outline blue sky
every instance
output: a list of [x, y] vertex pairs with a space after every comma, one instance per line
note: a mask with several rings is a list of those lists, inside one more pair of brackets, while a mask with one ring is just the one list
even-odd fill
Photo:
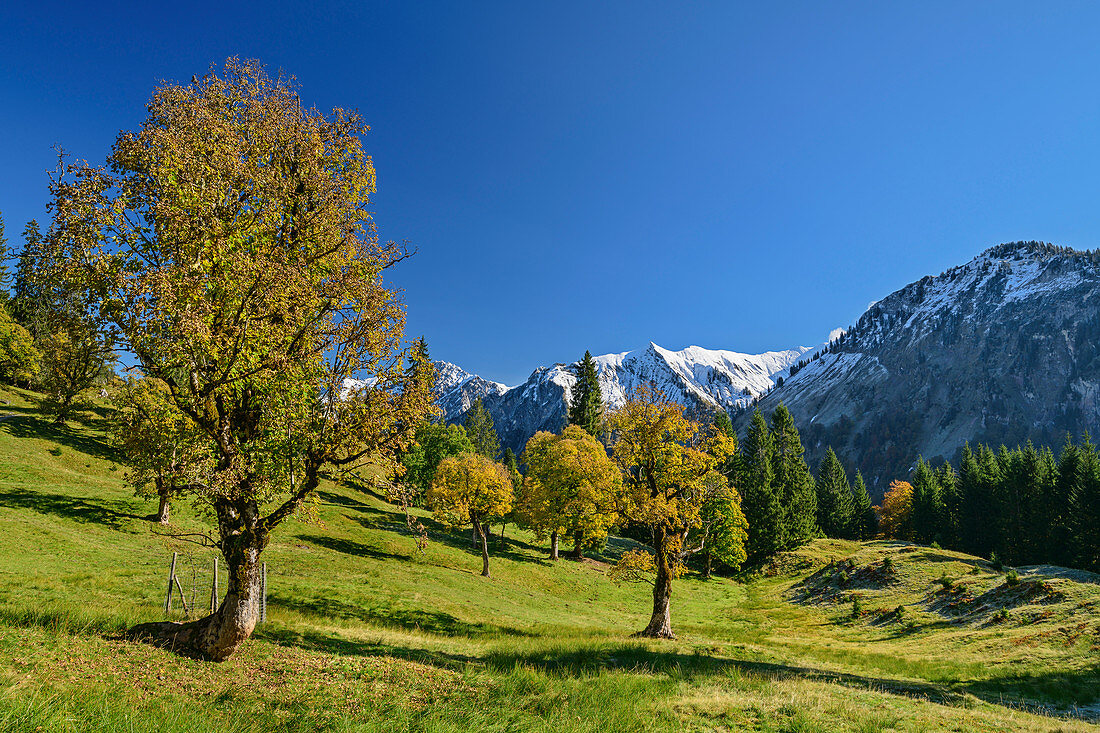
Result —
[[0, 209], [14, 240], [29, 217], [43, 217], [54, 144], [91, 161], [103, 161], [118, 130], [138, 127], [150, 92], [161, 79], [184, 80], [235, 53], [297, 75], [305, 98], [320, 108], [357, 107], [374, 129], [364, 142], [379, 172], [375, 210], [382, 237], [410, 241], [420, 252], [391, 278], [406, 293], [410, 335], [426, 334], [432, 354], [494, 379], [517, 384], [538, 364], [642, 347], [651, 340], [671, 349], [690, 345], [752, 351], [818, 344], [832, 328], [852, 323], [870, 302], [915, 279], [961, 263], [997, 242], [1034, 238], [1086, 249], [1100, 246], [1100, 6], [1083, 3], [373, 3], [63, 3], [37, 2], [0, 5]]

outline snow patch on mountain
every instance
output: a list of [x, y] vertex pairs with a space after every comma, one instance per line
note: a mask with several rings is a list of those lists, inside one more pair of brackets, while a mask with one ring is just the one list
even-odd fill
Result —
[[[652, 385], [670, 399], [688, 407], [734, 409], [744, 406], [774, 387], [778, 379], [788, 377], [791, 366], [810, 349], [806, 347], [752, 354], [706, 349], [694, 345], [676, 352], [651, 343], [643, 349], [593, 357], [605, 406], [610, 409], [620, 406], [634, 390], [643, 385]], [[493, 417], [504, 444], [518, 451], [537, 430], [558, 430], [564, 423], [580, 366], [580, 361], [540, 367], [522, 384], [511, 388], [473, 375], [451, 364], [437, 363], [440, 376], [437, 392], [447, 421], [459, 421], [476, 397], [480, 397]]]

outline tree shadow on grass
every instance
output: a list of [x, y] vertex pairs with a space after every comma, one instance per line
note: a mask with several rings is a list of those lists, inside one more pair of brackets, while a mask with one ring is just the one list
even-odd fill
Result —
[[109, 461], [119, 461], [120, 457], [117, 451], [93, 431], [85, 427], [71, 424], [59, 425], [29, 414], [11, 417], [0, 422], [0, 429], [17, 438], [37, 438], [52, 441], [89, 456]]
[[967, 695], [973, 695], [988, 703], [1010, 708], [1069, 718], [1097, 720], [1100, 716], [1094, 709], [1076, 707], [1093, 704], [1100, 672], [1097, 668], [1044, 675], [1009, 677], [986, 681], [946, 683], [921, 682], [833, 671], [813, 667], [734, 659], [694, 653], [652, 651], [643, 643], [600, 644], [577, 649], [522, 653], [492, 652], [484, 656], [473, 656], [378, 642], [361, 642], [315, 632], [296, 632], [284, 629], [264, 630], [263, 636], [283, 645], [348, 656], [395, 657], [455, 670], [474, 665], [505, 674], [519, 667], [536, 669], [551, 675], [582, 678], [616, 671], [691, 678], [725, 675], [767, 681], [796, 679], [835, 684], [860, 690], [870, 689], [950, 706], [966, 705]]
[[269, 640], [281, 646], [298, 648], [317, 652], [347, 656], [398, 658], [451, 670], [460, 670], [470, 664], [479, 663], [479, 658], [453, 653], [388, 644], [381, 642], [367, 642], [355, 641], [334, 635], [311, 631], [298, 631], [283, 627], [269, 627], [257, 632], [257, 637]]
[[381, 560], [407, 560], [411, 559], [409, 555], [400, 554], [388, 552], [354, 541], [320, 535], [299, 535], [299, 539], [329, 549], [346, 554], [362, 557], [368, 557]]
[[[451, 614], [423, 609], [396, 608], [391, 606], [371, 607], [352, 604], [332, 598], [317, 598], [306, 600], [269, 595], [269, 601], [286, 609], [325, 618], [357, 621], [377, 626], [407, 631], [420, 631], [444, 636], [473, 638], [490, 636], [531, 637], [535, 634], [517, 628], [481, 622], [473, 623], [461, 620]], [[342, 643], [347, 640], [337, 640]]]
[[70, 496], [52, 493], [27, 491], [20, 489], [2, 489], [0, 493], [0, 505], [4, 506], [25, 508], [44, 514], [50, 514], [66, 519], [87, 523], [103, 524], [115, 529], [122, 529], [126, 524], [125, 520], [144, 520], [148, 517], [117, 510], [82, 497]]

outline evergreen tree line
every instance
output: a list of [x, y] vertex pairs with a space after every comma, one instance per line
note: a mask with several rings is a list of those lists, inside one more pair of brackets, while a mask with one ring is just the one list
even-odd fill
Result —
[[[850, 483], [841, 464], [832, 449], [828, 450], [815, 479], [805, 460], [800, 435], [787, 408], [781, 403], [773, 413], [769, 426], [760, 410], [755, 411], [743, 443], [727, 464], [727, 476], [742, 495], [743, 509], [748, 525], [747, 549], [750, 560], [759, 561], [777, 552], [793, 549], [821, 534], [835, 538], [868, 539], [877, 531], [875, 516], [863, 477], [857, 474], [854, 484]], [[721, 429], [732, 430], [728, 416], [720, 414], [717, 421]]]
[[968, 444], [962, 451], [958, 472], [948, 462], [934, 469], [921, 458], [913, 473], [911, 510], [896, 523], [898, 537], [924, 543], [936, 542], [942, 546], [1016, 565], [1047, 563], [1100, 571], [1100, 453], [1087, 435], [1081, 443], [1074, 443], [1068, 435], [1058, 458], [1050, 448], [1037, 449], [1031, 443], [1011, 450], [1003, 446], [997, 452], [984, 445], [972, 450]]

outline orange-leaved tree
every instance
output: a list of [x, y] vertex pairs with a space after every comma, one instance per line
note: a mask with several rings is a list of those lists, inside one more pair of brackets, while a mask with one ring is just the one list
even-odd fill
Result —
[[404, 246], [379, 241], [369, 209], [376, 174], [359, 136], [369, 130], [356, 113], [337, 109], [328, 115], [302, 107], [294, 80], [270, 77], [258, 62], [232, 60], [188, 84], [167, 83], [155, 90], [140, 130], [120, 133], [105, 167], [65, 164], [52, 180], [54, 224], [48, 242], [66, 288], [84, 292], [98, 322], [110, 325], [143, 373], [166, 384], [175, 420], [181, 415], [204, 437], [212, 457], [210, 474], [192, 490], [216, 523], [208, 542], [220, 550], [230, 570], [226, 593], [215, 613], [188, 624], [150, 623], [132, 628], [131, 634], [204, 659], [225, 660], [251, 635], [258, 617], [261, 555], [274, 529], [297, 512], [318, 486], [322, 467], [348, 471], [363, 463], [388, 464], [396, 451], [406, 448], [431, 403], [431, 368], [403, 345], [404, 310], [395, 293], [384, 286], [383, 271], [408, 256]]
[[[652, 531], [655, 573], [651, 621], [639, 636], [674, 638], [671, 623], [670, 604], [673, 580], [682, 570], [683, 560], [705, 548], [707, 527], [701, 512], [709, 496], [727, 489], [726, 478], [716, 469], [736, 448], [731, 436], [685, 417], [682, 406], [667, 400], [658, 389], [642, 385], [609, 417], [613, 440], [613, 455], [623, 472], [625, 484], [629, 492], [629, 517], [635, 521], [649, 526]], [[701, 528], [704, 534], [689, 541], [689, 532]]]
[[884, 537], [902, 539], [911, 539], [911, 519], [913, 504], [913, 486], [906, 481], [894, 480], [889, 486], [883, 498], [882, 504], [874, 509], [878, 515], [880, 529]]

